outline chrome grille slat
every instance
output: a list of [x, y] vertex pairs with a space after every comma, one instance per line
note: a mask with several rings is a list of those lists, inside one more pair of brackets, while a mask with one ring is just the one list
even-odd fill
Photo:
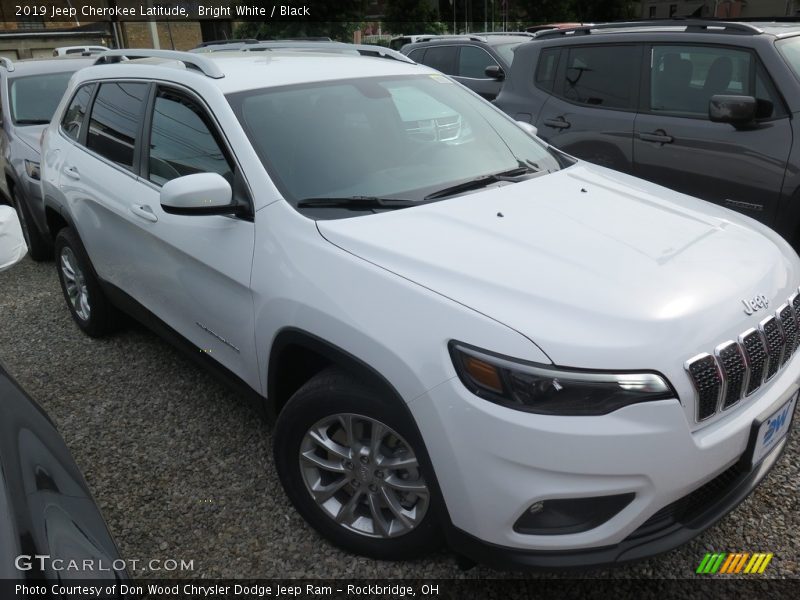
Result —
[[722, 396], [722, 403], [718, 410], [724, 410], [734, 405], [742, 398], [743, 392], [747, 384], [748, 371], [743, 351], [737, 342], [727, 341], [716, 348], [715, 355], [721, 369], [724, 382], [724, 392]]
[[696, 422], [705, 421], [721, 411], [727, 410], [752, 394], [773, 378], [778, 372], [795, 354], [800, 346], [800, 287], [774, 313], [761, 321], [756, 328], [749, 329], [740, 334], [736, 341], [729, 340], [717, 345], [713, 354], [701, 353], [687, 361], [684, 365], [696, 392]]

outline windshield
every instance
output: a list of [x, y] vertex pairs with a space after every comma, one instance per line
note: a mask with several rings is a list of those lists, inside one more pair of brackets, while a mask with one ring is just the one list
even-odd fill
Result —
[[69, 80], [74, 72], [70, 71], [27, 76], [14, 78], [10, 83], [10, 99], [12, 120], [18, 125], [25, 125], [46, 124], [50, 122], [54, 112], [66, 89]]
[[778, 49], [793, 70], [796, 76], [800, 79], [800, 37], [794, 37], [787, 39], [778, 41], [776, 45]]
[[485, 175], [517, 169], [523, 164], [539, 172], [558, 170], [560, 164], [541, 142], [537, 142], [501, 113], [446, 76], [432, 74], [419, 76], [366, 78], [245, 91], [229, 95], [228, 99], [258, 155], [285, 197], [291, 202], [312, 198], [386, 197], [420, 201], [437, 190]]
[[498, 44], [493, 46], [496, 51], [501, 55], [508, 65], [511, 65], [513, 60], [514, 55], [514, 51], [518, 45], [519, 46], [521, 42], [510, 42], [512, 43]]

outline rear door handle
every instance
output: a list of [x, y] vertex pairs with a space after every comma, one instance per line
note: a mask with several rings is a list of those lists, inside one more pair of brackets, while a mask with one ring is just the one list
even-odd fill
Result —
[[564, 129], [568, 128], [572, 125], [562, 117], [558, 117], [557, 119], [545, 119], [543, 122], [546, 126], [558, 129]]
[[159, 218], [155, 215], [150, 207], [145, 205], [135, 205], [130, 207], [130, 211], [135, 215], [147, 221], [152, 222], [157, 222]]
[[67, 166], [63, 168], [63, 173], [72, 179], [79, 180], [80, 176], [79, 172], [77, 168], [73, 166]]
[[673, 142], [673, 137], [666, 134], [664, 130], [660, 129], [650, 133], [639, 132], [639, 139], [646, 141], [659, 143], [664, 144]]

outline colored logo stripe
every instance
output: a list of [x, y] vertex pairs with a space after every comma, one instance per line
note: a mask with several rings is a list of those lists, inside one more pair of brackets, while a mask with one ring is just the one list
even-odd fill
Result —
[[755, 553], [751, 555], [750, 553], [707, 553], [696, 570], [697, 574], [736, 574], [740, 573], [751, 574], [759, 574], [763, 573], [773, 557], [773, 553]]

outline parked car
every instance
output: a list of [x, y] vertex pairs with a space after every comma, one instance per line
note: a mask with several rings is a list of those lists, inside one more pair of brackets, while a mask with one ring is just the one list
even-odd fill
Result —
[[[10, 594], [12, 584], [33, 581], [37, 583], [103, 579], [111, 582], [128, 580], [128, 573], [98, 508], [79, 469], [72, 458], [68, 449], [49, 417], [9, 374], [0, 361], [0, 489], [0, 581], [5, 583]], [[25, 256], [25, 244], [17, 215], [11, 207], [0, 205], [0, 271], [6, 270]], [[16, 596], [29, 597], [27, 592], [14, 591]]]
[[52, 55], [53, 57], [70, 56], [83, 56], [100, 54], [108, 50], [107, 46], [95, 45], [90, 45], [86, 46], [70, 46], [58, 47], [54, 49]]
[[2, 113], [2, 125], [0, 129], [0, 166], [2, 173], [0, 180], [0, 200], [4, 200], [16, 208], [22, 225], [31, 258], [38, 261], [52, 258], [52, 241], [43, 232], [47, 232], [41, 200], [40, 185], [40, 140], [44, 127], [48, 123], [66, 88], [69, 79], [75, 71], [94, 62], [92, 58], [69, 58], [25, 60], [13, 62], [7, 58], [0, 58], [0, 109]]
[[464, 36], [433, 36], [403, 46], [401, 52], [413, 60], [451, 76], [457, 81], [489, 100], [493, 100], [501, 89], [505, 75], [512, 62], [515, 49], [522, 43], [533, 38], [533, 34], [521, 33], [504, 33], [500, 34], [484, 33]]
[[796, 247], [800, 247], [800, 132], [792, 115], [800, 112], [800, 23], [757, 23], [684, 20], [615, 24], [539, 33], [537, 43], [518, 48], [512, 69], [495, 104], [510, 115], [536, 125], [541, 138], [578, 157], [623, 171], [741, 212], [775, 228]]
[[43, 138], [43, 198], [65, 302], [77, 326], [91, 337], [114, 331], [119, 309], [134, 315], [255, 399], [275, 421], [273, 453], [278, 475], [293, 505], [322, 535], [346, 550], [384, 559], [417, 556], [439, 545], [442, 534], [457, 553], [499, 567], [585, 567], [638, 559], [673, 548], [697, 535], [740, 503], [775, 465], [785, 445], [797, 397], [800, 258], [777, 233], [747, 217], [623, 174], [577, 160], [543, 143], [496, 108], [433, 69], [387, 54], [384, 58], [280, 49], [265, 57], [254, 53], [207, 55], [147, 50], [114, 51], [102, 60], [131, 59], [78, 71]]

